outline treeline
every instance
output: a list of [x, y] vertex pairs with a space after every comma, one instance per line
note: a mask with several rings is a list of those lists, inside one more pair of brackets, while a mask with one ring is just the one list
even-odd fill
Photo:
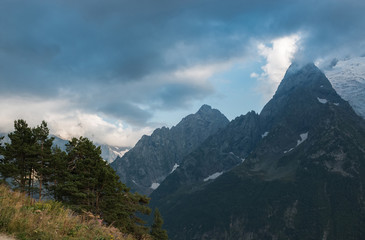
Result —
[[83, 137], [71, 139], [66, 146], [66, 151], [62, 151], [59, 147], [52, 146], [54, 138], [49, 137], [49, 130], [44, 120], [38, 127], [30, 128], [24, 119], [14, 121], [14, 132], [8, 134], [10, 142], [0, 144], [0, 172], [3, 182], [11, 182], [12, 187], [40, 200], [45, 197], [60, 201], [77, 212], [90, 212], [101, 217], [106, 223], [118, 228], [123, 232], [132, 234], [140, 238], [144, 235], [150, 234], [156, 239], [167, 239], [166, 231], [162, 229], [162, 220], [159, 212], [155, 210], [155, 222], [150, 230], [139, 216], [151, 214], [151, 210], [148, 205], [150, 199], [137, 193], [131, 193], [125, 184], [121, 183], [115, 171], [102, 159], [100, 147], [96, 147], [89, 139]]

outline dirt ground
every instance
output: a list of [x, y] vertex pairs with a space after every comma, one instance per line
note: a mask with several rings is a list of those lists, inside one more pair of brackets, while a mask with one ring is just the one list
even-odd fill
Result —
[[15, 240], [15, 238], [11, 237], [8, 236], [1, 233], [0, 234], [0, 240]]

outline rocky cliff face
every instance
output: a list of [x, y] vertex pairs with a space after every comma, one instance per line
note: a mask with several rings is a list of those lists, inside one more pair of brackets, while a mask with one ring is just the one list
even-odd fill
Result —
[[[365, 239], [365, 194], [364, 190], [365, 180], [365, 121], [355, 113], [348, 103], [337, 94], [324, 74], [312, 64], [302, 66], [292, 66], [288, 71], [274, 96], [259, 115], [255, 114], [253, 124], [245, 124], [250, 128], [232, 128], [230, 133], [224, 133], [234, 121], [223, 130], [212, 136], [199, 148], [194, 151], [182, 161], [181, 167], [168, 177], [152, 195], [152, 205], [159, 208], [165, 220], [165, 225], [171, 239], [331, 239]], [[195, 169], [199, 169], [199, 162], [208, 162], [211, 157], [224, 148], [221, 143], [206, 145], [212, 139], [223, 139], [217, 136], [229, 135], [233, 132], [237, 133], [231, 136], [239, 141], [232, 153], [245, 161], [231, 170], [203, 178], [200, 171], [196, 172], [195, 182], [187, 181], [183, 177], [189, 174], [195, 175]], [[228, 139], [227, 146], [236, 141]], [[193, 157], [197, 152], [201, 152], [200, 157]], [[220, 159], [225, 162], [229, 162], [228, 158]], [[194, 167], [184, 167], [188, 163]], [[242, 118], [253, 118], [247, 115]], [[194, 158], [196, 163], [190, 163]]]
[[252, 111], [235, 119], [231, 122], [223, 129], [203, 142], [200, 146], [185, 157], [177, 170], [166, 179], [157, 191], [152, 194], [153, 203], [155, 199], [161, 202], [168, 201], [169, 195], [175, 192], [181, 191], [180, 187], [187, 191], [194, 191], [196, 186], [202, 183], [207, 183], [236, 166], [243, 162], [249, 154], [261, 139], [263, 133], [260, 126], [259, 115]]
[[122, 157], [116, 159], [111, 165], [117, 172], [120, 177], [122, 182], [126, 183], [132, 190], [144, 194], [149, 194], [158, 187], [161, 182], [180, 165], [183, 158], [197, 147], [210, 136], [226, 126], [229, 121], [223, 114], [207, 105], [203, 105], [197, 113], [188, 116], [182, 119], [180, 123], [170, 129], [165, 127], [157, 129], [153, 132], [151, 136], [143, 136], [134, 147]]

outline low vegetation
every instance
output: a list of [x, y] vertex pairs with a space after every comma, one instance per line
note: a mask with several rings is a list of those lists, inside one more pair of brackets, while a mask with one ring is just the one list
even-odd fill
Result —
[[[110, 240], [114, 239], [129, 240], [135, 240], [133, 236], [121, 233], [117, 228], [110, 226], [106, 226], [96, 217], [90, 213], [78, 214], [63, 206], [62, 203], [54, 201], [37, 201], [18, 191], [13, 191], [3, 184], [0, 187], [0, 231], [14, 236], [18, 239], [25, 239], [29, 240], [36, 239], [52, 239], [56, 240], [60, 239], [64, 240], [69, 239], [79, 239]], [[146, 237], [145, 239], [150, 239]]]

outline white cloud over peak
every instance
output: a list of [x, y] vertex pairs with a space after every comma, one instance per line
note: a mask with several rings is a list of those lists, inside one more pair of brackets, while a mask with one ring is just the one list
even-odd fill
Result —
[[256, 73], [252, 73], [251, 76], [253, 78], [257, 78], [258, 82], [258, 90], [263, 96], [263, 100], [266, 101], [272, 97], [280, 82], [284, 76], [285, 72], [290, 65], [294, 56], [298, 49], [298, 43], [300, 39], [300, 34], [295, 34], [275, 39], [270, 42], [271, 46], [267, 46], [267, 45], [263, 43], [259, 43], [257, 47], [260, 55], [265, 58], [266, 64], [260, 68], [264, 71], [260, 74]]

